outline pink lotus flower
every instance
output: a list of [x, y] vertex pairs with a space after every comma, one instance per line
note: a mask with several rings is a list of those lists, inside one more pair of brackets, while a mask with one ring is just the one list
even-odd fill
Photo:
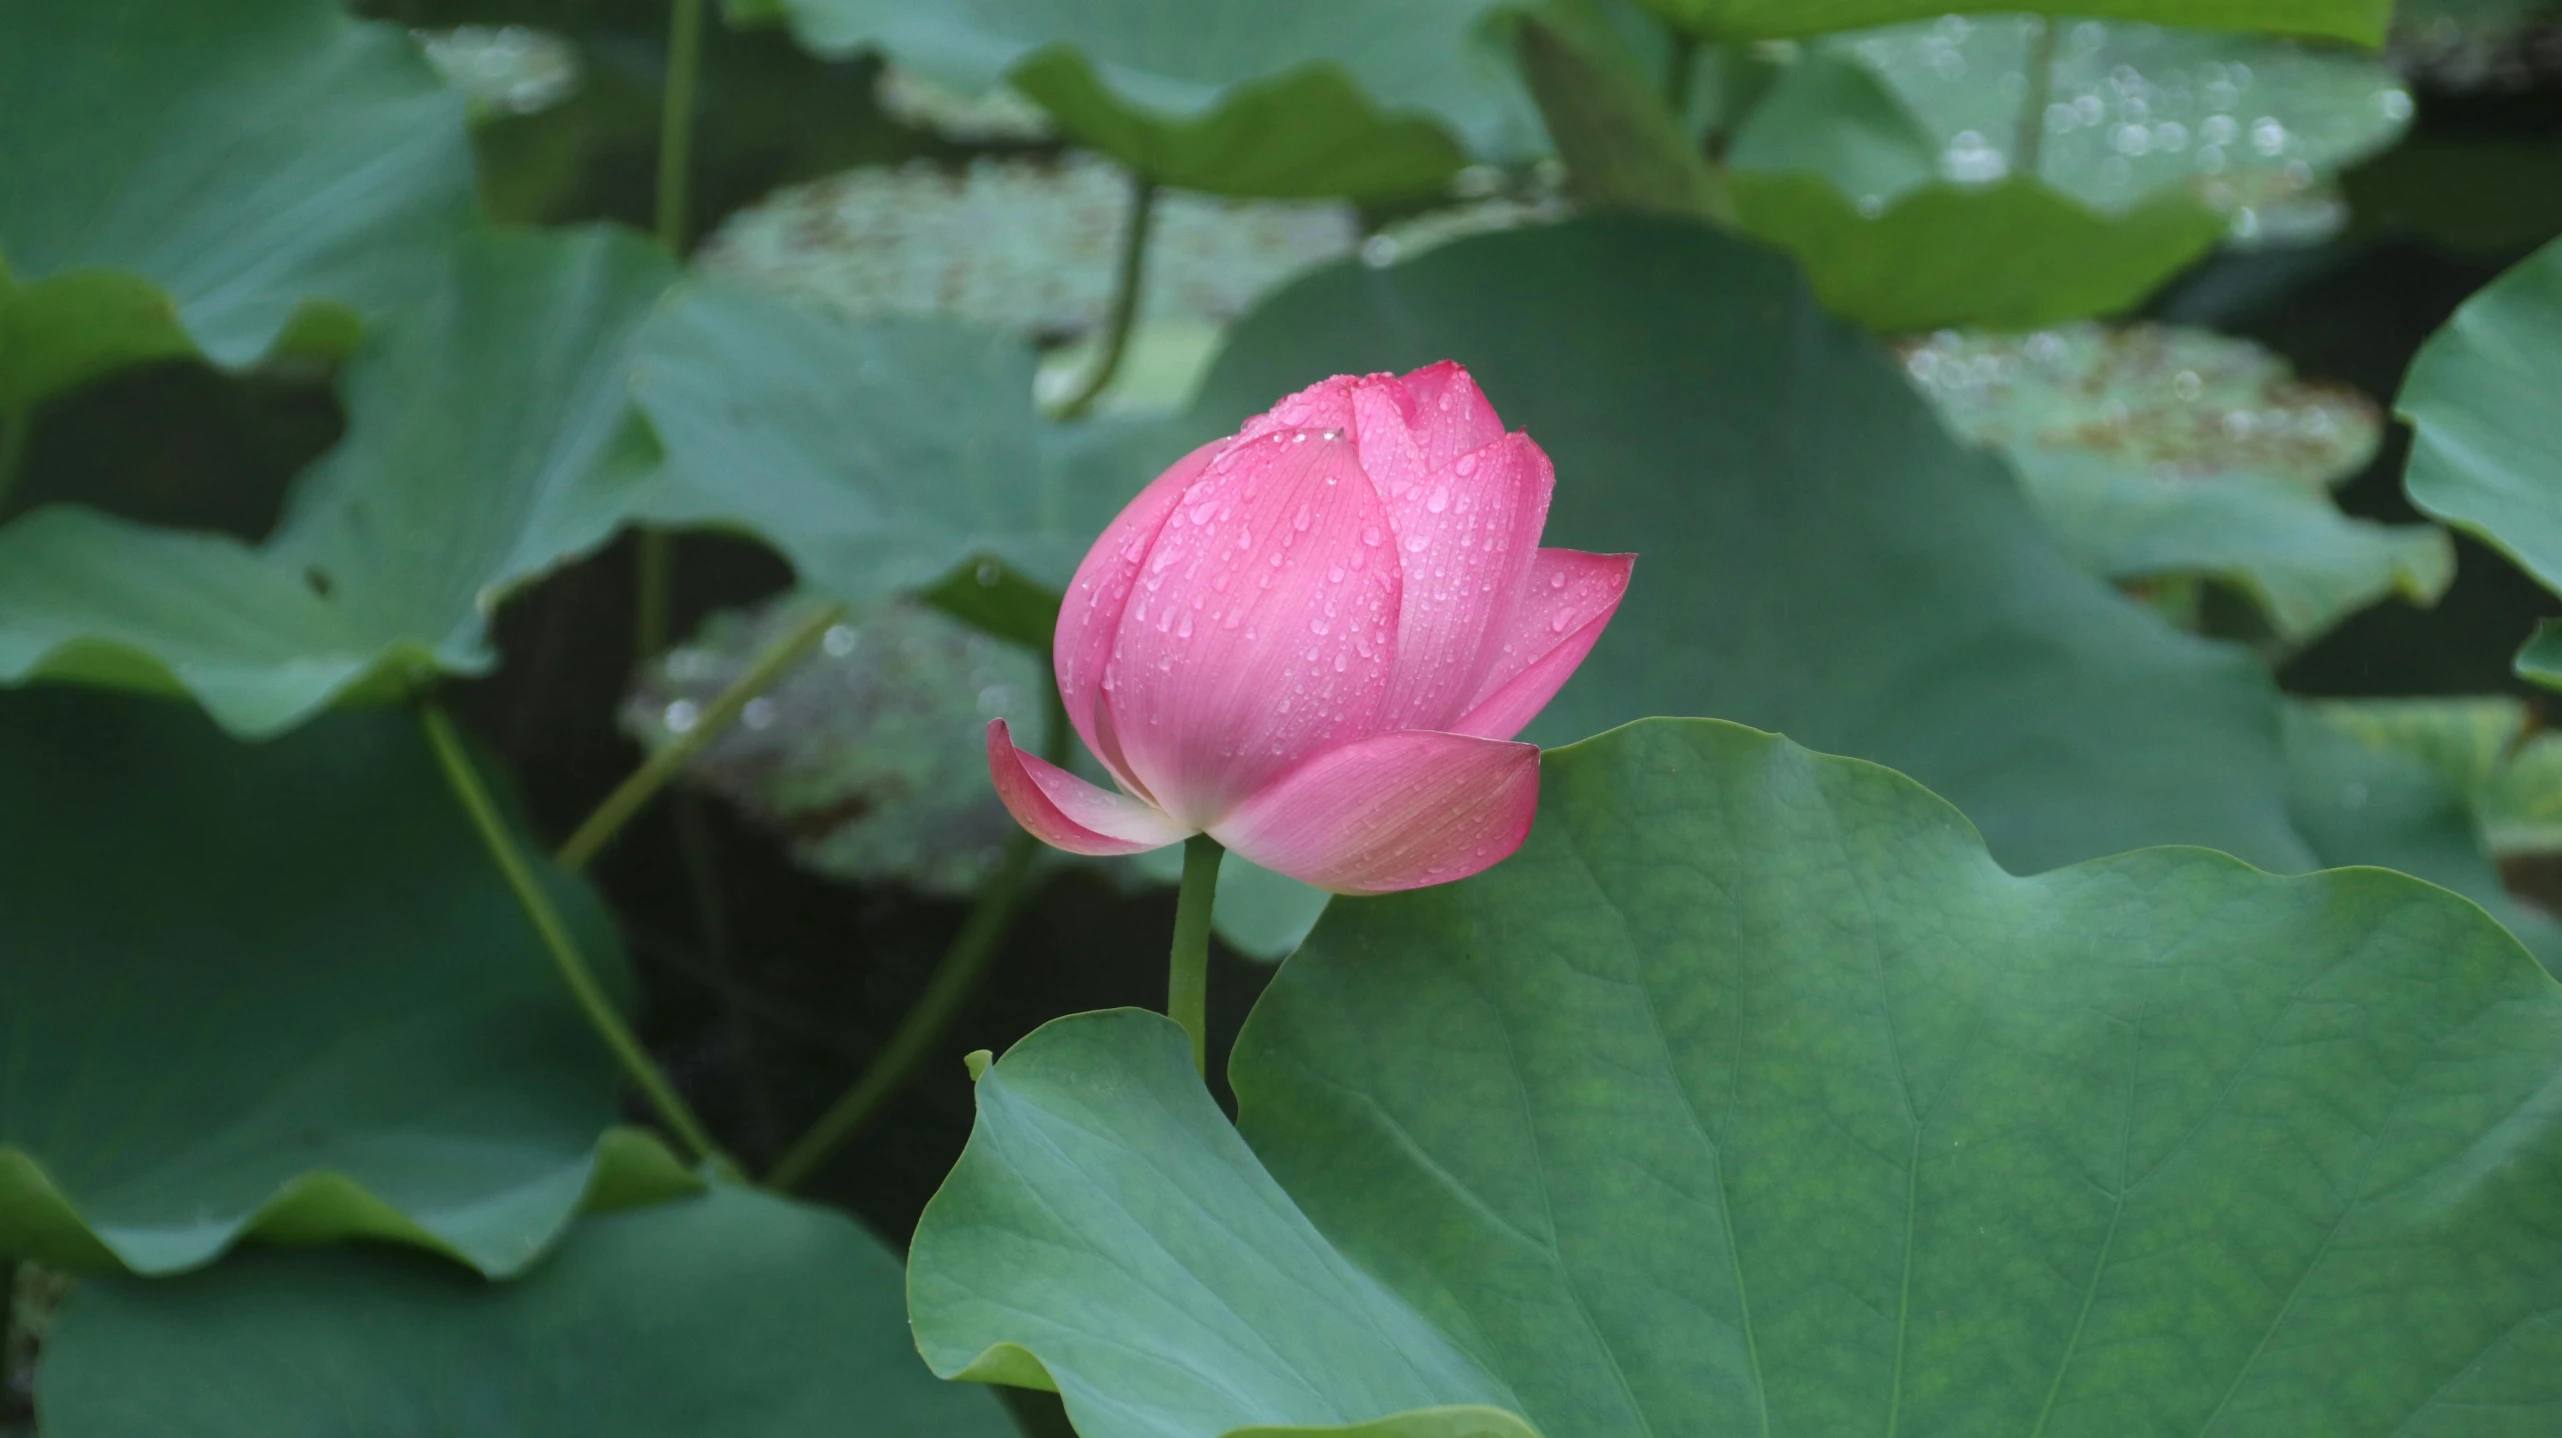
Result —
[[1538, 548], [1554, 481], [1549, 459], [1526, 435], [1508, 432], [1463, 368], [1449, 361], [1403, 376], [1336, 377], [1286, 398], [1231, 437], [1196, 449], [1159, 476], [1109, 525], [1078, 570], [1055, 629], [1055, 670], [1070, 722], [1124, 791], [1104, 790], [1015, 747], [1002, 720], [988, 728], [989, 761], [1001, 799], [1026, 830], [1055, 847], [1092, 856], [1138, 852], [1205, 832], [1254, 863], [1338, 893], [1384, 892], [1456, 880], [1508, 857], [1526, 837], [1537, 805], [1537, 747], [1509, 740], [1539, 712], [1589, 652], [1623, 597], [1635, 557]]

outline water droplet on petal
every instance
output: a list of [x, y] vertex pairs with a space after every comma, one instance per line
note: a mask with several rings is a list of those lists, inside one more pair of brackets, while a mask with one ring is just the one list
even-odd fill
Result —
[[1420, 553], [1428, 548], [1430, 541], [1428, 536], [1422, 535], [1416, 535], [1406, 540], [1405, 547], [1409, 552]]
[[1440, 514], [1448, 509], [1450, 501], [1450, 491], [1446, 485], [1436, 485], [1428, 497], [1426, 504], [1427, 511], [1434, 514]]
[[1459, 457], [1454, 466], [1454, 470], [1457, 476], [1465, 478], [1471, 475], [1477, 467], [1477, 457], [1473, 452]]

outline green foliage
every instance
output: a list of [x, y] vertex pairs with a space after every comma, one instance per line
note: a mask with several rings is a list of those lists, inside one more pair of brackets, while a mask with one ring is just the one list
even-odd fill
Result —
[[554, 236], [486, 235], [456, 246], [435, 294], [384, 325], [347, 369], [348, 434], [301, 478], [275, 536], [255, 549], [223, 537], [158, 530], [76, 509], [40, 510], [0, 530], [0, 681], [59, 678], [189, 692], [234, 733], [259, 737], [290, 728], [339, 698], [397, 693], [441, 672], [484, 673], [495, 660], [485, 624], [504, 594], [604, 541], [622, 520], [626, 495], [653, 457], [648, 437], [631, 423], [627, 391], [631, 340], [669, 277], [665, 260], [634, 238], [602, 230]]
[[[2026, 173], [2103, 211], [2115, 211], [2173, 189], [2193, 193], [2222, 212], [2308, 196], [2316, 180], [2393, 141], [2413, 114], [2413, 101], [2391, 70], [2370, 56], [2249, 36], [2121, 24], [1997, 15], [1909, 25], [1818, 41], [1817, 53], [1847, 58], [1873, 71], [1909, 110], [1938, 153], [1941, 172], [1960, 179]], [[2048, 56], [2041, 91], [2037, 71], [2041, 50]]]
[[1004, 81], [1048, 109], [1068, 135], [1167, 185], [1233, 195], [1393, 197], [1433, 191], [1461, 165], [1468, 150], [1500, 155], [1519, 147], [1529, 122], [1493, 51], [1472, 41], [1484, 0], [1426, 0], [1383, 8], [1363, 0], [1307, 0], [1283, 6], [1232, 0], [1197, 7], [1156, 0], [1113, 0], [1069, 9], [1039, 0], [971, 0], [967, 4], [919, 6], [896, 0], [781, 0], [796, 36], [823, 55], [877, 46], [903, 66], [972, 95]]
[[1946, 0], [1645, 0], [1648, 8], [1705, 37], [1721, 40], [1802, 37], [1931, 18], [1955, 11], [2018, 10], [2072, 17], [2091, 16], [2169, 26], [2209, 27], [2335, 38], [2369, 46], [2381, 45], [2391, 10], [2390, 0], [2073, 0], [2059, 6], [1950, 2]]
[[[2415, 432], [2404, 484], [2413, 503], [2430, 515], [2488, 541], [2551, 590], [2562, 593], [2562, 416], [2553, 403], [2557, 373], [2562, 375], [2562, 240], [2547, 245], [2465, 303], [2414, 359], [2396, 404]], [[2562, 687], [2562, 674], [2545, 654], [2542, 636], [2520, 659], [2520, 672], [2541, 682]]]
[[151, 0], [18, 0], [0, 13], [0, 315], [0, 411], [21, 408], [129, 364], [200, 353], [221, 366], [244, 366], [284, 346], [338, 348], [357, 316], [369, 317], [428, 289], [439, 252], [470, 223], [472, 180], [461, 97], [443, 88], [397, 28], [353, 21], [334, 0], [229, 0], [215, 5], [172, 5]]
[[[920, 1346], [940, 1373], [1054, 1382], [1089, 1438], [1336, 1426], [1453, 1404], [1507, 1409], [1547, 1433], [1996, 1430], [2090, 1433], [2534, 1431], [2562, 1406], [2549, 1313], [2562, 1289], [2562, 1143], [2537, 1101], [2562, 1050], [2562, 993], [2463, 900], [2377, 870], [2279, 879], [2200, 850], [2152, 850], [2025, 879], [2003, 873], [1955, 811], [1897, 775], [1723, 723], [1659, 720], [1550, 755], [1539, 826], [1514, 860], [1461, 884], [1338, 905], [1264, 996], [1231, 1065], [1241, 1112], [1229, 1131], [1163, 1020], [1123, 1011], [1054, 1022], [980, 1080], [980, 1128], [919, 1231], [910, 1283]], [[1420, 1436], [1455, 1420], [1419, 1414], [1365, 1431]]]
[[2469, 785], [2432, 761], [2430, 739], [2448, 736], [2415, 734], [2407, 716], [2392, 715], [2393, 701], [2296, 702], [2286, 706], [2286, 738], [2290, 815], [2327, 867], [2362, 865], [2393, 869], [2431, 881], [2471, 899], [2504, 924], [2550, 969], [2562, 972], [2562, 923], [2511, 896], [2490, 853], [2499, 847], [2484, 836], [2490, 808], [2503, 786], [2497, 777]]
[[2124, 312], [2213, 247], [2225, 226], [2215, 214], [2185, 196], [2164, 195], [2108, 217], [2032, 179], [1985, 186], [1926, 184], [1870, 215], [1827, 180], [1813, 175], [1737, 172], [1732, 180], [1741, 222], [1750, 233], [1789, 250], [1828, 309], [1890, 335], [1959, 325], [2028, 330], [2073, 319]]
[[[584, 1197], [632, 1202], [692, 1186], [654, 1141], [607, 1134], [617, 1115], [613, 1061], [582, 1024], [526, 922], [405, 715], [337, 716], [260, 747], [238, 747], [189, 709], [144, 699], [55, 691], [0, 696], [0, 870], [10, 877], [0, 913], [0, 986], [9, 996], [0, 1063], [0, 1250], [66, 1265], [164, 1273], [201, 1266], [246, 1235], [301, 1244], [363, 1237], [421, 1246], [498, 1276], [520, 1271], [561, 1234]], [[591, 953], [615, 955], [611, 925], [592, 893], [564, 877], [553, 884]]]
[[908, 1343], [898, 1257], [844, 1216], [725, 1185], [698, 1199], [587, 1222], [539, 1270], [503, 1288], [395, 1255], [257, 1254], [178, 1281], [85, 1284], [57, 1320], [38, 1393], [50, 1433], [91, 1438], [182, 1432], [207, 1438], [269, 1438], [284, 1433], [471, 1434], [478, 1438], [551, 1438], [572, 1432], [674, 1438], [716, 1433], [744, 1438], [1007, 1438], [1018, 1431], [990, 1394], [933, 1382]]
[[893, 320], [854, 324], [734, 285], [706, 281], [672, 295], [641, 336], [631, 385], [665, 452], [656, 476], [627, 505], [632, 516], [671, 525], [734, 525], [763, 536], [793, 562], [804, 583], [855, 604], [934, 584], [985, 559], [1019, 572], [1055, 590], [1065, 584], [1092, 538], [1137, 486], [1129, 475], [1081, 473], [1050, 462], [1031, 403], [1033, 363], [1028, 346], [1004, 337], [938, 322]]
[[2310, 706], [2324, 724], [2375, 748], [2403, 754], [2430, 768], [2446, 786], [2461, 794], [2489, 849], [2502, 856], [2562, 853], [2562, 736], [2542, 728], [2525, 703], [2508, 695], [2449, 698], [2330, 700]]
[[1906, 348], [1906, 369], [1961, 435], [2004, 452], [2018, 470], [2031, 500], [2068, 554], [2092, 573], [2121, 581], [2183, 575], [2221, 578], [2251, 595], [2282, 639], [2301, 641], [2392, 593], [2430, 604], [2454, 577], [2454, 553], [2447, 536], [2428, 526], [2388, 526], [2343, 516], [2327, 493], [2368, 463], [2381, 437], [2381, 418], [2372, 402], [2342, 387], [2298, 382], [2280, 359], [2253, 345], [2194, 330], [2139, 324], [2115, 330], [2079, 325], [2018, 338], [1947, 333]]

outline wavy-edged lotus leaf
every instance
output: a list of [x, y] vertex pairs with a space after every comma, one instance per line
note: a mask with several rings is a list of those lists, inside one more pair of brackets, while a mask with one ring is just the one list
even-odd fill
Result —
[[2250, 238], [2272, 206], [2312, 196], [2323, 178], [2394, 141], [2414, 113], [2411, 96], [2391, 70], [2371, 56], [2259, 37], [2176, 29], [2170, 15], [2139, 17], [2154, 24], [1989, 15], [1947, 17], [1828, 39], [1821, 48], [1867, 65], [1891, 88], [1934, 141], [1940, 177], [1967, 183], [2021, 174], [2022, 110], [2036, 88], [2027, 76], [2045, 25], [2057, 24], [2032, 177], [2107, 213], [2122, 211], [2167, 191], [2191, 194], [2233, 219], [2236, 235]]
[[315, 338], [434, 288], [438, 254], [472, 222], [473, 173], [460, 96], [443, 86], [398, 27], [352, 20], [335, 0], [244, 0], [175, 6], [150, 0], [14, 0], [0, 17], [0, 295], [0, 411], [23, 407], [127, 364], [200, 353], [218, 365], [243, 366], [267, 354], [293, 329]]
[[2226, 226], [2220, 217], [2184, 194], [2162, 194], [2117, 214], [2103, 214], [2046, 185], [2021, 178], [1985, 185], [1933, 182], [1905, 192], [1890, 203], [1863, 206], [1819, 174], [1736, 170], [1728, 176], [1743, 226], [1749, 233], [1791, 252], [1826, 307], [1882, 333], [1899, 334], [1963, 325], [2025, 330], [2132, 309], [2159, 286], [2211, 249]]
[[[2562, 922], [2508, 892], [2489, 834], [2489, 809], [2501, 787], [2497, 775], [2467, 785], [2446, 768], [2458, 741], [2453, 733], [2427, 732], [2431, 719], [2454, 719], [2459, 700], [2429, 716], [2394, 713], [2397, 701], [2289, 701], [2284, 715], [2291, 817], [2326, 867], [2366, 865], [2412, 874], [2472, 899], [2517, 936], [2549, 969], [2562, 973]], [[2380, 715], [2359, 712], [2380, 703]]]
[[[608, 1134], [618, 1113], [616, 1064], [585, 1022], [407, 715], [337, 715], [264, 745], [240, 746], [184, 705], [66, 688], [0, 696], [0, 986], [9, 996], [0, 1053], [0, 1249], [61, 1265], [165, 1273], [204, 1264], [245, 1236], [304, 1243], [363, 1238], [418, 1245], [498, 1276], [520, 1271], [562, 1232], [583, 1201], [633, 1202], [693, 1185], [653, 1140]], [[601, 904], [577, 881], [553, 875], [553, 889], [594, 960], [619, 975], [619, 949]]]
[[2389, 0], [2153, 0], [2065, 0], [2053, 6], [2009, 0], [1813, 0], [1643, 0], [1648, 7], [1682, 27], [1714, 40], [1798, 38], [1990, 10], [2096, 17], [2161, 26], [2196, 26], [2339, 39], [2370, 47], [2382, 44], [2393, 7]]
[[674, 272], [656, 250], [635, 236], [605, 230], [475, 237], [454, 247], [436, 292], [381, 324], [345, 372], [346, 436], [300, 477], [276, 533], [258, 547], [217, 535], [155, 528], [68, 506], [40, 508], [0, 530], [0, 683], [60, 679], [189, 693], [235, 734], [264, 737], [291, 727], [338, 700], [398, 692], [434, 672], [481, 673], [494, 664], [486, 622], [505, 593], [604, 541], [621, 521], [624, 501], [653, 458], [650, 439], [631, 417], [627, 380], [633, 338]]
[[[1048, 340], [1100, 329], [1109, 310], [1128, 205], [1129, 178], [1118, 166], [1088, 155], [1052, 158], [979, 158], [958, 171], [927, 164], [853, 170], [778, 191], [733, 215], [704, 243], [701, 267], [860, 318], [897, 316], [945, 318]], [[1358, 239], [1358, 215], [1346, 204], [1306, 201], [1238, 201], [1174, 192], [1156, 197], [1139, 314], [1149, 322], [1228, 322], [1283, 280], [1308, 267], [1350, 254]]]
[[2543, 729], [2525, 702], [2506, 694], [2441, 698], [2344, 699], [2313, 701], [2304, 706], [2328, 726], [2376, 748], [2404, 754], [2428, 766], [2447, 784], [2466, 796], [2485, 844], [2497, 856], [2562, 853], [2562, 735]]
[[2091, 572], [2115, 580], [2198, 574], [2227, 581], [2253, 597], [2283, 639], [2306, 640], [2348, 613], [2396, 593], [2422, 604], [2434, 602], [2454, 576], [2452, 541], [2433, 526], [2389, 526], [2340, 514], [2327, 490], [2365, 466], [2381, 439], [2379, 407], [2347, 387], [2295, 380], [2283, 360], [2256, 345], [2199, 330], [2144, 324], [2112, 329], [2085, 323], [2017, 337], [1948, 331], [1902, 347], [1907, 371], [1961, 436], [2001, 451], [2018, 470], [2031, 500], [2065, 550]]
[[1612, 627], [1525, 738], [1555, 744], [1650, 714], [1718, 714], [1900, 767], [1944, 791], [1982, 826], [2003, 862], [2034, 870], [2155, 842], [2208, 843], [2273, 868], [2307, 868], [2310, 857], [2285, 823], [2273, 690], [2248, 654], [2177, 634], [2071, 566], [2051, 545], [1998, 459], [1960, 446], [1873, 339], [1822, 314], [1782, 256], [1694, 225], [1617, 216], [1469, 238], [1391, 267], [1337, 266], [1298, 282], [1241, 323], [1188, 416], [1126, 447], [1083, 457], [1096, 470], [1137, 477], [1320, 375], [1403, 369], [1461, 356], [1508, 425], [1526, 430], [1553, 458], [1558, 476], [1546, 543], [1599, 552], [1637, 552], [1636, 577]]
[[[2415, 356], [2395, 405], [2415, 432], [2404, 481], [2407, 494], [2421, 511], [2484, 540], [2512, 559], [2549, 590], [2562, 594], [2562, 413], [2553, 402], [2562, 380], [2562, 239], [2543, 248], [2466, 301]], [[2562, 687], [2562, 651], [2541, 633], [2519, 657], [2519, 673], [2551, 687]]]
[[280, 1434], [470, 1434], [477, 1438], [549, 1438], [586, 1432], [633, 1438], [1013, 1438], [1019, 1432], [991, 1393], [936, 1381], [917, 1358], [904, 1321], [902, 1266], [894, 1252], [842, 1214], [724, 1185], [697, 1199], [585, 1221], [538, 1270], [502, 1287], [400, 1255], [361, 1252], [244, 1254], [207, 1273], [147, 1283], [113, 1280], [84, 1284], [56, 1319], [37, 1387], [49, 1431], [75, 1438], [132, 1438], [175, 1431], [206, 1438], [271, 1438]]
[[922, 7], [897, 0], [782, 0], [800, 42], [825, 55], [876, 47], [901, 66], [969, 95], [1005, 83], [1047, 109], [1069, 137], [1135, 167], [1159, 183], [1232, 195], [1386, 197], [1432, 192], [1462, 166], [1469, 151], [1502, 157], [1526, 147], [1536, 125], [1495, 49], [1479, 39], [1484, 0], [1422, 0], [1383, 8], [1363, 0], [1307, 0], [1280, 6], [1237, 0], [1190, 4], [1128, 0], [1066, 6], [1047, 0], [979, 0]]
[[1545, 757], [1540, 821], [1513, 859], [1463, 883], [1336, 905], [1259, 1001], [1232, 1060], [1238, 1127], [1224, 1125], [1170, 1023], [1133, 1010], [1060, 1019], [1017, 1046], [978, 1083], [979, 1126], [911, 1248], [911, 1317], [936, 1371], [1055, 1385], [1087, 1438], [1169, 1437], [1370, 1422], [1378, 1435], [1432, 1434], [1453, 1404], [1511, 1412], [1518, 1436], [1850, 1432], [2482, 1434], [2541, 1432], [2562, 1413], [2562, 1135], [2542, 1099], [2562, 1054], [2562, 993], [2509, 936], [2458, 896], [2380, 869], [2277, 878], [2206, 850], [2154, 849], [2021, 879], [1997, 866], [1958, 813], [1902, 776], [1716, 721], [1653, 720]]

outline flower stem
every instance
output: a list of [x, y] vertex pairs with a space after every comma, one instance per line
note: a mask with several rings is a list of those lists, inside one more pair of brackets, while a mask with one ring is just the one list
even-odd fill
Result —
[[[772, 1168], [765, 1185], [780, 1192], [797, 1188], [839, 1147], [863, 1127], [887, 1100], [895, 1096], [953, 1023], [994, 957], [1015, 910], [1027, 895], [1039, 845], [1028, 833], [1015, 834], [997, 872], [982, 888], [968, 917], [941, 959], [930, 984], [868, 1067]], [[1071, 727], [1055, 685], [1048, 689], [1048, 724], [1044, 757], [1063, 767], [1068, 760]]]
[[1197, 1069], [1207, 1077], [1207, 1028], [1206, 1009], [1207, 965], [1216, 880], [1225, 849], [1205, 832], [1187, 839], [1169, 964], [1168, 1013], [1190, 1036]]
[[1075, 394], [1061, 404], [1053, 417], [1063, 420], [1082, 419], [1114, 377], [1124, 357], [1140, 305], [1148, 244], [1150, 240], [1157, 187], [1150, 178], [1133, 172], [1113, 295], [1102, 347]]
[[587, 964], [565, 922], [510, 835], [444, 710], [430, 702], [419, 711], [423, 728], [449, 782], [588, 1021], [618, 1059], [625, 1072], [696, 1162], [728, 1163], [692, 1111], [646, 1053]]
[[925, 990], [869, 1066], [770, 1170], [765, 1185], [780, 1192], [796, 1189], [900, 1091], [956, 1019], [1001, 947], [1001, 940], [1025, 894], [1040, 844], [1027, 833], [1017, 833], [1009, 844], [1000, 869], [983, 888]]
[[702, 712], [693, 725], [651, 755], [607, 796], [561, 847], [554, 861], [571, 872], [581, 870], [648, 801], [732, 723], [753, 699], [767, 689], [809, 652], [847, 612], [841, 603], [822, 605], [766, 648]]

